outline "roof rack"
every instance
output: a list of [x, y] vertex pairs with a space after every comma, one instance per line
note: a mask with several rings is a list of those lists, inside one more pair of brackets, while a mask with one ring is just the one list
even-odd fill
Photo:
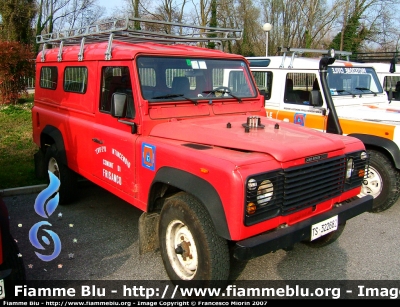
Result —
[[[296, 54], [311, 53], [316, 53], [325, 55], [329, 54], [329, 50], [319, 49], [298, 48], [284, 47], [278, 47], [278, 52], [284, 52], [282, 62], [280, 66], [281, 69], [282, 67], [283, 69], [286, 56], [286, 53], [291, 52], [292, 54], [291, 58], [291, 62], [288, 67], [289, 68], [293, 68], [293, 64], [294, 58]], [[353, 52], [341, 51], [336, 51], [335, 49], [335, 55], [345, 56], [347, 61], [349, 61], [349, 58], [352, 53]]]
[[351, 60], [357, 62], [363, 63], [374, 62], [389, 62], [393, 61], [397, 62], [400, 61], [400, 52], [398, 51], [394, 51], [392, 52], [356, 52], [351, 56]]
[[[91, 42], [108, 41], [108, 47], [105, 55], [107, 60], [111, 59], [111, 49], [113, 38], [122, 41], [135, 43], [147, 41], [151, 41], [165, 44], [188, 43], [211, 42], [217, 42], [239, 40], [242, 38], [242, 29], [221, 28], [204, 26], [199, 26], [180, 23], [162, 21], [127, 17], [128, 18], [119, 19], [85, 27], [38, 35], [36, 37], [36, 43], [43, 44], [43, 50], [48, 45], [59, 45], [61, 50], [64, 45], [74, 45], [81, 44], [81, 49], [78, 60], [83, 60], [83, 52], [85, 42]], [[61, 61], [62, 49], [57, 60]], [[42, 62], [44, 59], [44, 51], [42, 54]]]

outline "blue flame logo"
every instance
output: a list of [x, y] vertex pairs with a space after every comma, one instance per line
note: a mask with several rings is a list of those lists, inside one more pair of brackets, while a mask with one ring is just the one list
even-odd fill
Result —
[[[37, 214], [44, 218], [49, 218], [56, 209], [58, 205], [59, 199], [59, 195], [58, 191], [60, 184], [60, 180], [52, 173], [48, 170], [50, 181], [49, 186], [40, 193], [37, 197], [35, 201], [34, 208]], [[43, 229], [51, 239], [54, 243], [54, 251], [49, 255], [44, 255], [40, 253], [35, 252], [38, 257], [43, 261], [50, 261], [56, 258], [60, 254], [61, 250], [61, 243], [60, 239], [58, 235], [52, 231], [47, 229]], [[49, 222], [45, 221], [41, 221], [32, 226], [29, 232], [29, 239], [32, 245], [38, 249], [43, 250], [46, 248], [39, 242], [38, 235], [41, 226], [52, 226]], [[43, 235], [41, 239], [48, 247], [51, 242], [47, 236]]]

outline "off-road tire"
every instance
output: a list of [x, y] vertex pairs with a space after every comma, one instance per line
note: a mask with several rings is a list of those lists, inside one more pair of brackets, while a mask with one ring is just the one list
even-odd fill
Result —
[[[161, 254], [166, 271], [169, 277], [174, 283], [187, 282], [196, 283], [196, 285], [209, 287], [226, 285], [225, 284], [229, 277], [230, 259], [228, 244], [226, 240], [216, 234], [216, 230], [206, 209], [196, 198], [184, 192], [180, 192], [167, 199], [161, 211], [159, 223], [159, 237]], [[183, 254], [176, 253], [176, 249], [181, 242], [186, 252]], [[189, 254], [192, 258], [188, 257]]]
[[48, 171], [52, 172], [60, 180], [59, 197], [59, 204], [64, 205], [69, 204], [76, 199], [77, 193], [77, 174], [73, 171], [66, 165], [62, 163], [56, 146], [54, 144], [47, 148], [46, 152], [45, 157], [46, 164]]
[[375, 213], [385, 211], [395, 204], [399, 197], [400, 193], [400, 175], [390, 160], [381, 152], [374, 150], [367, 150], [370, 158], [369, 163], [368, 177], [363, 185], [359, 196], [371, 195], [374, 197], [372, 210], [369, 212]]
[[308, 246], [314, 248], [319, 248], [324, 247], [336, 241], [340, 236], [345, 228], [346, 222], [342, 224], [338, 225], [338, 229], [337, 230], [327, 234], [323, 236], [312, 241], [303, 241], [301, 242]]

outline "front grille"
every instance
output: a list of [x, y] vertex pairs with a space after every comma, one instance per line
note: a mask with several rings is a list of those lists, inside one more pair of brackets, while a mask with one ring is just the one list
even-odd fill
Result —
[[[367, 177], [368, 162], [368, 158], [362, 158], [361, 151], [346, 155], [318, 161], [282, 170], [251, 176], [251, 180], [255, 181], [257, 188], [250, 189], [246, 188], [246, 206], [249, 204], [255, 204], [257, 209], [253, 212], [248, 211], [247, 206], [245, 209], [245, 225], [251, 225], [279, 215], [287, 215], [306, 208], [311, 207], [340, 195], [345, 191], [361, 186], [363, 179]], [[349, 158], [353, 159], [354, 170], [350, 177], [346, 179], [346, 170], [347, 162]], [[260, 201], [259, 193], [267, 196], [267, 202]], [[263, 186], [267, 186], [269, 191], [263, 191]]]
[[316, 205], [321, 202], [331, 199], [336, 196], [340, 195], [343, 191], [345, 179], [346, 163], [346, 158], [343, 156], [334, 158], [283, 170], [284, 182], [284, 192], [282, 206], [282, 215], [286, 215], [302, 209], [308, 207]]

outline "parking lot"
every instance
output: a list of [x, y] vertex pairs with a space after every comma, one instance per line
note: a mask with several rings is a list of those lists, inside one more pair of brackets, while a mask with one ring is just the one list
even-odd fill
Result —
[[[34, 206], [37, 193], [3, 197], [10, 212], [10, 221], [14, 237], [17, 241], [26, 267], [27, 279], [33, 280], [168, 280], [159, 251], [140, 255], [138, 240], [138, 219], [142, 212], [104, 190], [89, 183], [84, 183], [79, 186], [79, 200], [70, 205], [57, 207], [55, 212], [47, 218], [39, 216], [35, 211]], [[400, 204], [396, 203], [390, 210], [379, 213], [365, 213], [349, 221], [341, 237], [331, 245], [320, 249], [314, 249], [298, 243], [291, 252], [282, 250], [249, 261], [245, 267], [236, 266], [231, 276], [238, 280], [400, 280], [400, 230]], [[34, 224], [44, 220], [52, 224], [48, 228], [58, 235], [61, 243], [61, 253], [52, 261], [41, 261], [35, 252], [47, 254], [33, 247], [29, 239], [29, 231]]]

